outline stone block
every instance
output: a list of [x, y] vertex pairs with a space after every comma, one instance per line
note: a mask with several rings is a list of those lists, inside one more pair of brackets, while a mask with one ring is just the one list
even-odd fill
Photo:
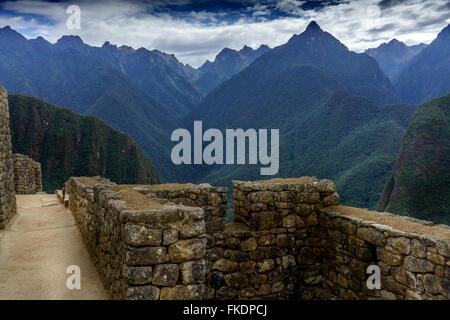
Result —
[[177, 229], [173, 228], [170, 228], [163, 231], [163, 237], [162, 244], [165, 246], [172, 244], [178, 241], [178, 235], [179, 233]]
[[216, 261], [215, 261], [212, 268], [214, 270], [216, 270], [224, 272], [233, 272], [237, 270], [238, 268], [238, 263], [235, 261], [234, 261], [227, 259], [220, 259]]
[[153, 277], [152, 284], [156, 286], [175, 286], [177, 283], [179, 276], [179, 266], [176, 264], [159, 264], [154, 267], [154, 272]]
[[153, 246], [157, 246], [161, 244], [162, 235], [162, 231], [159, 229], [150, 228], [146, 226], [127, 223], [124, 227], [123, 234], [123, 239], [125, 243], [135, 246], [145, 246], [149, 245]]
[[209, 289], [205, 285], [199, 284], [201, 285], [178, 285], [174, 287], [164, 287], [161, 289], [160, 298], [162, 300], [203, 300], [209, 293]]
[[178, 263], [187, 261], [192, 260], [197, 260], [203, 258], [206, 252], [206, 245], [207, 239], [197, 239], [193, 239], [183, 240], [179, 240], [179, 241], [169, 246], [169, 251], [170, 261], [174, 263]]
[[125, 299], [130, 300], [158, 300], [158, 299], [160, 295], [160, 289], [157, 287], [149, 285], [145, 286], [131, 287], [126, 288], [124, 296]]
[[125, 256], [125, 261], [128, 265], [133, 266], [141, 266], [152, 265], [156, 264], [165, 263], [169, 261], [169, 256], [165, 247], [146, 247], [140, 248], [130, 249], [126, 251]]
[[241, 273], [237, 272], [233, 273], [227, 274], [224, 277], [226, 283], [228, 287], [239, 289], [246, 288], [248, 285], [248, 280], [247, 276]]
[[278, 215], [276, 212], [272, 211], [262, 211], [264, 212], [252, 213], [251, 216], [251, 226], [256, 230], [267, 230], [272, 228], [276, 228], [278, 225]]
[[266, 259], [262, 261], [257, 263], [257, 270], [259, 273], [263, 273], [267, 272], [271, 270], [275, 267], [275, 260], [271, 259]]
[[255, 238], [250, 238], [246, 240], [245, 240], [240, 243], [240, 248], [241, 250], [246, 252], [255, 250], [257, 247], [257, 243]]
[[150, 284], [152, 281], [152, 267], [133, 267], [129, 266], [124, 268], [123, 276], [126, 282], [131, 285], [137, 285]]
[[402, 265], [403, 261], [403, 257], [400, 255], [394, 254], [390, 252], [379, 247], [377, 247], [377, 258], [382, 261], [392, 266], [398, 266]]
[[201, 283], [205, 282], [207, 273], [211, 270], [212, 263], [206, 260], [197, 260], [195, 261], [191, 261], [185, 262], [180, 265], [182, 280], [183, 284], [192, 284]]
[[424, 259], [420, 259], [412, 256], [408, 256], [404, 258], [404, 263], [403, 265], [405, 269], [412, 272], [419, 273], [434, 272], [434, 265], [433, 263], [429, 261]]
[[374, 228], [368, 227], [359, 227], [357, 230], [357, 236], [361, 239], [373, 244], [384, 247], [386, 243], [386, 238], [383, 233], [379, 231]]

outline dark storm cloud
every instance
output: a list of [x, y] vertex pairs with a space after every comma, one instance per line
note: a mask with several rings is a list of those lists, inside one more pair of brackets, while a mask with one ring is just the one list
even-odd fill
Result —
[[378, 4], [378, 6], [382, 9], [390, 8], [396, 6], [404, 4], [408, 2], [407, 0], [381, 0]]

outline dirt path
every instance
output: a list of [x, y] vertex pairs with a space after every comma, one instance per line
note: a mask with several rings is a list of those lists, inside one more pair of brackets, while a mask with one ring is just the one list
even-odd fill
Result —
[[[108, 299], [98, 275], [90, 259], [88, 252], [78, 231], [70, 211], [59, 203], [55, 195], [41, 194], [26, 196], [17, 196], [18, 213], [6, 230], [0, 230], [0, 299]], [[81, 273], [81, 289], [69, 290], [66, 286], [66, 280], [71, 275], [66, 273], [66, 268], [71, 265], [76, 265], [80, 267]]]

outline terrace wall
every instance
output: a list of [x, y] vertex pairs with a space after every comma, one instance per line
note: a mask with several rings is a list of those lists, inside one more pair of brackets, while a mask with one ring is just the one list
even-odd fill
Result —
[[[137, 299], [399, 299], [450, 299], [450, 229], [446, 226], [434, 226], [429, 222], [389, 214], [339, 206], [339, 198], [332, 181], [306, 178], [275, 180], [267, 182], [233, 182], [233, 200], [234, 222], [225, 226], [226, 188], [216, 188], [206, 185], [117, 186], [106, 180], [97, 178], [90, 185], [79, 178], [70, 178], [66, 187], [70, 197], [70, 206], [105, 284], [114, 298]], [[132, 208], [122, 190], [127, 189], [156, 203], [154, 208]], [[368, 289], [368, 266], [378, 266], [381, 272], [381, 289]]]

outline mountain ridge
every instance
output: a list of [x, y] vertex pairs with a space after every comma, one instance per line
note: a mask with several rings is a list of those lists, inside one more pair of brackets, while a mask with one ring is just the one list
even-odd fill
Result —
[[419, 104], [447, 94], [450, 90], [450, 24], [448, 24], [429, 45], [413, 58], [406, 68], [401, 72], [394, 84], [402, 100], [406, 102]]
[[227, 48], [222, 49], [216, 56], [214, 61], [207, 60], [203, 65], [198, 68], [193, 76], [194, 81], [197, 86], [202, 89], [204, 93], [208, 93], [219, 85], [247, 67], [250, 64], [257, 58], [271, 49], [267, 45], [261, 45], [258, 49], [253, 49], [245, 45], [240, 51]]
[[132, 183], [151, 184], [160, 183], [159, 174], [149, 159], [144, 156], [141, 147], [134, 142], [129, 135], [119, 132], [103, 122], [91, 116], [81, 116], [69, 109], [57, 107], [36, 98], [19, 95], [9, 95], [9, 104], [12, 142], [13, 152], [25, 154], [41, 163], [43, 176], [43, 187], [45, 191], [51, 192], [62, 187], [65, 181], [72, 176], [92, 176], [101, 175], [120, 183]]
[[377, 205], [376, 209], [380, 211], [388, 211], [396, 214], [410, 216], [421, 219], [431, 220], [436, 223], [450, 224], [450, 125], [450, 94], [434, 99], [421, 105], [414, 115], [402, 142], [401, 148], [394, 167], [390, 176], [386, 183]]
[[422, 43], [417, 45], [409, 46], [402, 42], [394, 38], [390, 41], [386, 43], [383, 43], [378, 47], [365, 50], [365, 54], [366, 53], [376, 59], [380, 66], [380, 67], [393, 82], [399, 75], [402, 70], [407, 66], [411, 59], [421, 52], [427, 45]]

